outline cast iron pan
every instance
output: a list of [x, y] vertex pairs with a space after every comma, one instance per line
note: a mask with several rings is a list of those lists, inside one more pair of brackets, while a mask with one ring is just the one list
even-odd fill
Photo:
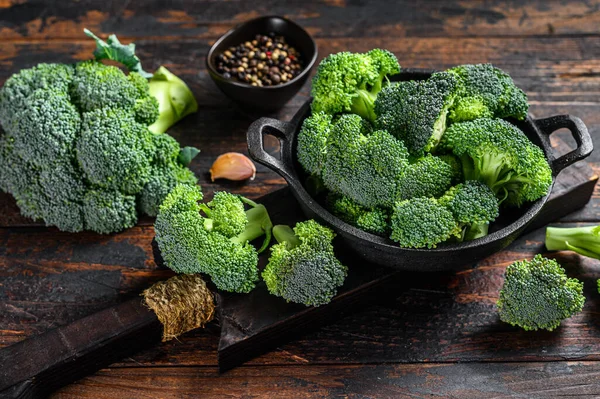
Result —
[[[318, 200], [310, 195], [304, 186], [306, 176], [297, 161], [296, 152], [296, 137], [304, 119], [310, 115], [310, 99], [298, 111], [289, 123], [269, 118], [258, 119], [249, 128], [247, 135], [249, 153], [253, 159], [275, 171], [286, 180], [307, 218], [312, 218], [328, 225], [338, 234], [344, 245], [354, 251], [367, 261], [401, 270], [431, 271], [455, 270], [480, 260], [504, 248], [517, 238], [529, 223], [534, 219], [548, 199], [550, 193], [535, 202], [514, 210], [503, 209], [500, 216], [490, 227], [490, 235], [469, 242], [439, 245], [436, 249], [415, 249], [401, 248], [390, 239], [367, 233], [344, 222], [327, 211]], [[592, 140], [585, 125], [579, 118], [567, 115], [560, 115], [542, 119], [534, 119], [529, 115], [525, 121], [511, 121], [521, 128], [530, 140], [542, 148], [553, 171], [553, 185], [557, 175], [568, 166], [589, 156], [593, 149]], [[577, 148], [565, 155], [558, 157], [554, 155], [550, 142], [549, 135], [560, 128], [567, 128], [572, 134], [577, 144]], [[434, 70], [405, 69], [402, 73], [394, 76], [392, 80], [411, 80], [428, 78]], [[279, 159], [266, 152], [263, 145], [263, 137], [266, 133], [272, 135], [280, 140], [280, 150]]]

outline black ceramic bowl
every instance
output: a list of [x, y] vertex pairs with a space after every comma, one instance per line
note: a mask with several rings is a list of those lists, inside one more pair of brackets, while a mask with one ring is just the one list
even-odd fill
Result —
[[[267, 110], [273, 110], [281, 107], [300, 90], [308, 77], [317, 57], [317, 49], [316, 44], [309, 34], [301, 27], [295, 23], [285, 18], [277, 16], [265, 16], [248, 21], [231, 29], [215, 42], [211, 48], [206, 59], [207, 68], [212, 79], [223, 92], [234, 101], [247, 108]], [[258, 87], [236, 81], [232, 79], [227, 79], [217, 72], [215, 61], [216, 56], [229, 48], [249, 40], [253, 40], [256, 34], [267, 34], [273, 32], [284, 37], [288, 43], [299, 51], [304, 62], [304, 68], [298, 76], [286, 83], [274, 86], [264, 87]]]
[[[402, 270], [437, 271], [458, 269], [484, 258], [504, 248], [517, 238], [524, 229], [538, 214], [548, 199], [550, 193], [535, 202], [511, 212], [504, 210], [491, 227], [490, 235], [475, 240], [462, 243], [440, 245], [434, 249], [416, 249], [402, 248], [389, 239], [365, 232], [346, 223], [331, 214], [314, 198], [307, 191], [303, 185], [306, 177], [296, 158], [297, 134], [304, 119], [310, 115], [310, 101], [306, 102], [289, 123], [267, 118], [262, 118], [254, 122], [250, 127], [247, 134], [249, 153], [258, 162], [265, 165], [279, 174], [286, 180], [307, 218], [314, 218], [332, 227], [348, 247], [369, 262]], [[515, 122], [534, 143], [542, 148], [553, 171], [553, 184], [558, 173], [573, 163], [587, 157], [593, 150], [591, 138], [585, 125], [579, 118], [567, 115], [562, 115], [541, 119], [534, 119], [529, 116], [525, 121]], [[568, 154], [558, 157], [554, 156], [548, 135], [561, 128], [566, 128], [570, 130], [577, 144], [577, 148]], [[278, 160], [263, 149], [263, 134], [271, 134], [279, 139], [281, 152]], [[398, 75], [394, 76], [392, 80], [426, 79], [433, 71], [405, 70]]]

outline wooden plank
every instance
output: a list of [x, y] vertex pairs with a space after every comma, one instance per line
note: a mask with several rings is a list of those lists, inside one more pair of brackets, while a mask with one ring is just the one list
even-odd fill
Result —
[[104, 35], [115, 32], [124, 38], [150, 37], [155, 40], [177, 40], [183, 38], [199, 38], [214, 39], [236, 24], [261, 15], [283, 15], [295, 20], [317, 37], [441, 37], [498, 36], [513, 37], [517, 36], [594, 35], [599, 34], [600, 16], [597, 1], [581, 2], [577, 1], [537, 0], [524, 3], [495, 0], [484, 3], [473, 1], [432, 1], [424, 2], [375, 0], [365, 3], [349, 1], [287, 2], [279, 0], [256, 2], [241, 1], [183, 0], [165, 3], [158, 0], [125, 3], [84, 0], [76, 3], [62, 2], [46, 2], [42, 0], [2, 0], [0, 4], [0, 33], [6, 40], [79, 39], [84, 26]]
[[517, 398], [575, 398], [600, 396], [600, 364], [596, 362], [570, 362], [542, 363], [520, 363], [398, 364], [363, 365], [349, 366], [340, 365], [269, 367], [241, 367], [221, 375], [211, 368], [182, 367], [134, 368], [111, 368], [100, 372], [63, 389], [51, 398], [58, 399], [110, 399], [121, 397], [193, 398], [197, 397], [210, 398], [237, 397], [294, 399], [299, 397], [306, 398], [383, 398], [408, 399], [436, 397], [470, 399], [492, 398], [496, 399]]

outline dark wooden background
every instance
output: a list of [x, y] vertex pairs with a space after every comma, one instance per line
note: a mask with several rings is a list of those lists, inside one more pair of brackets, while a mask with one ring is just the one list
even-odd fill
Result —
[[[217, 155], [227, 151], [246, 152], [245, 129], [259, 115], [241, 111], [217, 90], [204, 68], [205, 56], [211, 44], [231, 26], [259, 15], [278, 14], [294, 19], [316, 37], [321, 56], [342, 50], [365, 51], [378, 46], [393, 51], [405, 67], [444, 68], [461, 63], [491, 62], [509, 72], [529, 96], [532, 112], [538, 117], [567, 113], [582, 117], [600, 148], [600, 119], [600, 2], [596, 1], [343, 1], [91, 1], [0, 0], [0, 83], [20, 69], [42, 62], [68, 62], [89, 58], [95, 44], [82, 35], [84, 26], [101, 35], [116, 33], [123, 42], [134, 41], [147, 71], [163, 64], [188, 82], [198, 99], [200, 110], [170, 131], [183, 145], [195, 145], [203, 151], [192, 165], [206, 193], [225, 188], [254, 198], [284, 186], [283, 180], [259, 165], [256, 181], [241, 184], [209, 182], [208, 169]], [[588, 300], [583, 311], [553, 332], [524, 332], [499, 322], [494, 306], [507, 264], [543, 251], [543, 230], [537, 230], [466, 271], [452, 275], [432, 275], [428, 281], [388, 303], [372, 306], [219, 376], [216, 364], [217, 328], [194, 332], [115, 364], [56, 393], [57, 398], [312, 397], [445, 397], [468, 398], [543, 397], [600, 397], [600, 296], [595, 289], [600, 273], [599, 263], [567, 252], [556, 255], [572, 276], [583, 279]], [[151, 283], [169, 276], [169, 271], [157, 270], [151, 256], [152, 220], [142, 220], [138, 227], [110, 236], [62, 233], [21, 218], [10, 195], [0, 197], [0, 346], [6, 346], [134, 296]], [[566, 225], [600, 223], [600, 197], [597, 192], [587, 207], [561, 220]], [[308, 96], [308, 85], [274, 117], [288, 119]], [[592, 168], [600, 171], [600, 151], [591, 157]]]

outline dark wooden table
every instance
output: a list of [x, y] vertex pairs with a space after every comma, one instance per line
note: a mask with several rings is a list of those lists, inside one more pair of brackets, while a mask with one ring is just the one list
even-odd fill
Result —
[[[284, 186], [284, 180], [259, 165], [256, 180], [246, 183], [211, 183], [207, 171], [217, 155], [227, 151], [246, 152], [245, 129], [259, 115], [240, 110], [217, 90], [204, 68], [205, 56], [211, 44], [234, 24], [260, 15], [281, 14], [296, 20], [316, 38], [321, 56], [342, 50], [365, 51], [378, 46], [393, 51], [405, 67], [446, 68], [459, 63], [491, 62], [509, 72], [529, 96], [532, 112], [538, 117], [567, 113], [582, 117], [594, 137], [600, 135], [600, 1], [426, 1], [368, 2], [336, 0], [318, 2], [254, 1], [82, 1], [0, 0], [0, 83], [20, 69], [41, 62], [68, 62], [88, 58], [95, 44], [82, 35], [84, 26], [103, 36], [115, 31], [123, 42], [135, 41], [147, 71], [164, 65], [188, 81], [200, 104], [200, 111], [169, 131], [184, 145], [195, 145], [203, 151], [192, 165], [206, 193], [225, 188], [254, 198]], [[433, 275], [427, 282], [388, 303], [370, 307], [219, 376], [216, 364], [217, 334], [215, 326], [193, 332], [122, 361], [57, 392], [56, 398], [309, 397], [454, 397], [458, 398], [553, 397], [600, 397], [600, 296], [595, 289], [600, 273], [599, 263], [567, 252], [556, 255], [571, 275], [584, 281], [587, 300], [584, 311], [553, 332], [524, 332], [499, 322], [494, 306], [507, 264], [543, 251], [543, 230], [535, 231], [466, 271], [451, 275]], [[12, 197], [4, 194], [0, 196], [0, 346], [9, 345], [132, 297], [153, 282], [171, 275], [156, 268], [151, 254], [152, 221], [147, 219], [125, 233], [103, 236], [89, 233], [69, 234], [35, 224], [19, 216]], [[591, 224], [600, 222], [600, 200], [598, 192], [584, 209], [562, 219], [561, 224]], [[285, 120], [291, 116], [308, 95], [308, 85], [275, 116]], [[600, 170], [600, 151], [591, 156], [592, 168]]]

